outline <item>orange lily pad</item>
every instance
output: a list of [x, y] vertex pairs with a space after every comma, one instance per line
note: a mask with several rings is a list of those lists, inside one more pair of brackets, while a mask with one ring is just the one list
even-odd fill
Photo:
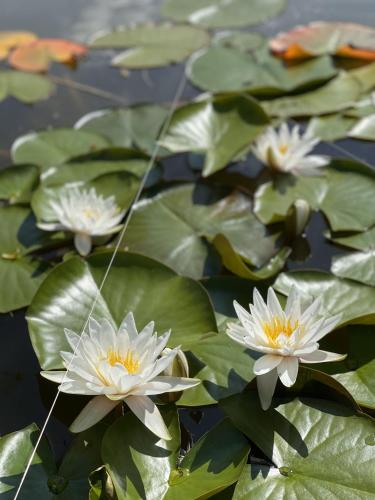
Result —
[[78, 58], [86, 54], [87, 50], [86, 46], [62, 39], [38, 39], [26, 45], [16, 48], [10, 55], [8, 60], [11, 65], [16, 68], [24, 71], [37, 72], [42, 72], [47, 71], [52, 62], [67, 63], [65, 64], [75, 63]]
[[375, 29], [371, 27], [359, 24], [340, 22], [315, 22], [304, 26], [298, 26], [292, 30], [286, 33], [280, 33], [270, 41], [270, 47], [274, 54], [286, 60], [301, 59], [327, 54], [335, 55], [345, 57], [368, 60], [375, 60]]
[[0, 33], [0, 59], [6, 58], [11, 49], [28, 44], [38, 38], [34, 33], [25, 31], [4, 31]]

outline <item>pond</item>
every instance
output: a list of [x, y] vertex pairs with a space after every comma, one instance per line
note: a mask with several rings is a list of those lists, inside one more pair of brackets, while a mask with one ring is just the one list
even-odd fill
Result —
[[[116, 68], [109, 65], [112, 53], [111, 49], [91, 52], [73, 67], [54, 63], [48, 74], [57, 86], [51, 98], [29, 105], [12, 98], [0, 102], [0, 167], [7, 167], [12, 163], [10, 149], [16, 138], [30, 132], [61, 127], [72, 127], [83, 116], [93, 111], [142, 103], [164, 103], [171, 108], [181, 81], [184, 85], [178, 98], [179, 104], [190, 102], [202, 92], [188, 80], [184, 81], [185, 64], [176, 64], [163, 68], [129, 71], [126, 77]], [[36, 33], [41, 37], [62, 38], [86, 44], [99, 31], [108, 31], [118, 26], [160, 20], [161, 0], [2, 0], [0, 22], [0, 31], [13, 30], [28, 30]], [[31, 344], [24, 309], [0, 315], [0, 327], [2, 347], [0, 351], [0, 391], [2, 399], [2, 410], [0, 414], [0, 435], [4, 435], [23, 428], [33, 422], [42, 427], [56, 392], [56, 386], [40, 378], [40, 365]], [[279, 15], [250, 29], [268, 37], [314, 21], [344, 21], [375, 26], [375, 11], [372, 0], [353, 1], [349, 0], [315, 0], [311, 2], [288, 0], [287, 8]], [[334, 245], [325, 237], [330, 226], [322, 212], [313, 212], [306, 228], [306, 237], [301, 248], [295, 248], [284, 270], [303, 269], [316, 269], [330, 271], [333, 256], [348, 255], [348, 248]], [[82, 405], [74, 402], [70, 396], [62, 393], [45, 432], [57, 459], [61, 457], [72, 440], [65, 423], [72, 421]], [[349, 159], [374, 167], [373, 142], [342, 138], [335, 141], [321, 141], [316, 150], [316, 154]], [[203, 159], [197, 156], [198, 170], [190, 168], [194, 158], [187, 153], [163, 159], [165, 181], [169, 186], [196, 179]], [[194, 442], [222, 418], [223, 413], [215, 407], [207, 407], [202, 410], [183, 410], [182, 421], [189, 430]], [[253, 168], [249, 179], [263, 179], [260, 162], [253, 159]], [[243, 172], [247, 167], [248, 158], [229, 168], [229, 172]], [[211, 203], [218, 193], [202, 194], [202, 204]], [[216, 283], [211, 282], [212, 292], [214, 297]], [[4, 282], [0, 286], [5, 289], [8, 283]]]

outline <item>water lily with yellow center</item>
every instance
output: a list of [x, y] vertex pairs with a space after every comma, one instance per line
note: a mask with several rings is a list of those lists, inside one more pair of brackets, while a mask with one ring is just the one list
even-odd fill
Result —
[[90, 318], [88, 332], [84, 332], [81, 337], [73, 331], [66, 329], [65, 334], [73, 352], [60, 352], [66, 371], [42, 371], [42, 376], [60, 384], [59, 390], [66, 393], [95, 396], [82, 411], [71, 426], [72, 432], [80, 432], [92, 426], [100, 420], [123, 400], [130, 409], [153, 433], [164, 439], [171, 439], [168, 430], [157, 407], [150, 397], [158, 394], [181, 391], [195, 386], [201, 382], [196, 379], [168, 375], [168, 368], [172, 365], [180, 349], [165, 348], [170, 336], [170, 331], [158, 337], [154, 330], [154, 322], [148, 323], [139, 334], [131, 312], [124, 319], [117, 331], [107, 319], [97, 320]]
[[299, 362], [308, 363], [317, 363], [342, 360], [347, 356], [319, 350], [319, 340], [334, 329], [340, 321], [340, 314], [327, 318], [320, 315], [321, 302], [319, 298], [303, 311], [301, 306], [302, 298], [295, 288], [291, 288], [284, 311], [273, 289], [269, 287], [266, 304], [257, 289], [254, 289], [253, 300], [249, 312], [235, 301], [234, 307], [241, 324], [235, 323], [228, 323], [227, 334], [234, 340], [250, 349], [265, 354], [254, 362], [254, 373], [257, 377], [257, 384], [262, 408], [266, 410], [270, 406], [278, 377], [285, 386], [290, 387], [295, 383], [298, 372]]
[[62, 191], [57, 199], [50, 201], [50, 206], [55, 216], [57, 222], [46, 222], [38, 223], [38, 227], [47, 231], [68, 231], [74, 233], [74, 240], [77, 251], [82, 255], [86, 255], [90, 252], [92, 245], [92, 237], [108, 235], [118, 232], [122, 227], [119, 223], [124, 216], [125, 212], [120, 210], [115, 201], [114, 195], [106, 198], [98, 194], [94, 188], [89, 189], [81, 189], [76, 186]]
[[255, 156], [263, 163], [270, 168], [277, 171], [297, 175], [319, 175], [319, 169], [328, 164], [329, 160], [324, 156], [309, 154], [319, 142], [318, 138], [313, 137], [310, 133], [306, 132], [302, 134], [298, 125], [289, 130], [288, 125], [284, 122], [277, 131], [275, 128], [270, 127], [261, 135], [257, 139], [252, 150]]

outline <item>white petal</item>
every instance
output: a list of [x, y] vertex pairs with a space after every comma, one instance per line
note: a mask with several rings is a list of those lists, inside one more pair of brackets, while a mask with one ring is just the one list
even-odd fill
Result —
[[317, 350], [313, 352], [302, 356], [299, 356], [300, 361], [306, 363], [317, 363], [335, 361], [339, 361], [345, 359], [347, 355], [345, 354], [341, 354], [329, 352], [321, 350]]
[[267, 373], [272, 370], [279, 365], [283, 358], [280, 356], [270, 354], [266, 354], [255, 361], [253, 369], [254, 374], [257, 375], [263, 375]]
[[62, 224], [58, 223], [46, 223], [40, 222], [42, 223], [37, 223], [37, 227], [45, 231], [60, 231], [65, 229], [65, 228]]
[[285, 308], [285, 313], [286, 317], [291, 319], [291, 321], [295, 321], [298, 319], [299, 321], [301, 311], [300, 310], [300, 301], [299, 294], [295, 285], [293, 285], [290, 290]]
[[149, 430], [159, 437], [166, 440], [170, 440], [171, 436], [156, 405], [155, 405], [151, 399], [146, 396], [129, 396], [124, 400], [130, 409]]
[[251, 314], [236, 301], [234, 301], [233, 304], [234, 308], [239, 319], [245, 328], [249, 323], [253, 322], [252, 321]]
[[308, 340], [312, 341], [317, 342], [330, 332], [333, 331], [336, 326], [340, 323], [342, 316], [341, 314], [330, 317], [324, 321], [322, 325], [311, 339]]
[[136, 339], [138, 335], [138, 333], [135, 322], [134, 317], [132, 312], [129, 312], [125, 317], [122, 322], [120, 326], [118, 331], [119, 335], [125, 333], [126, 331], [131, 341]]
[[273, 316], [282, 317], [283, 315], [283, 311], [281, 307], [278, 299], [272, 287], [271, 286], [268, 290], [267, 297], [267, 306], [270, 310]]
[[197, 386], [201, 381], [197, 379], [179, 377], [167, 376], [161, 376], [153, 378], [153, 380], [145, 384], [139, 385], [135, 390], [131, 392], [131, 395], [153, 395], [160, 394], [168, 392], [177, 392]]
[[64, 379], [65, 378], [66, 380], [66, 371], [59, 371], [55, 370], [57, 371], [44, 371], [40, 372], [41, 376], [53, 382], [58, 383], [60, 384]]
[[91, 237], [89, 235], [81, 233], [77, 233], [74, 237], [74, 243], [76, 248], [80, 255], [85, 256], [89, 254], [91, 249], [92, 245]]
[[286, 387], [291, 387], [295, 382], [297, 377], [298, 371], [298, 365], [299, 365], [297, 357], [289, 356], [291, 357], [284, 357], [284, 358], [277, 368], [277, 371], [281, 381]]
[[65, 328], [64, 331], [66, 337], [69, 344], [73, 351], [74, 352], [79, 344], [80, 340], [80, 336], [75, 332], [69, 329]]
[[321, 307], [321, 302], [322, 302], [320, 297], [318, 297], [318, 298], [314, 300], [312, 304], [304, 311], [301, 317], [301, 324], [306, 324], [312, 318], [317, 315]]
[[260, 399], [262, 409], [266, 410], [270, 407], [275, 389], [278, 377], [276, 368], [266, 374], [262, 375], [256, 377], [259, 397]]
[[93, 398], [83, 409], [71, 425], [69, 430], [74, 433], [78, 433], [83, 431], [91, 427], [104, 418], [119, 402], [108, 399], [106, 396], [100, 395]]

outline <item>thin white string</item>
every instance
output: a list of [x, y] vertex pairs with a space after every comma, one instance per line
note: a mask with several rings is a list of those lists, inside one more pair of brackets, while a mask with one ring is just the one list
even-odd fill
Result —
[[[85, 331], [98, 300], [121, 244], [125, 233], [134, 210], [134, 206], [140, 198], [149, 174], [154, 164], [160, 148], [160, 140], [164, 135], [170, 123], [173, 114], [178, 104], [186, 83], [185, 71], [180, 81], [174, 97], [167, 117], [159, 135], [159, 139], [156, 143], [148, 165], [133, 201], [126, 220], [122, 229], [116, 245], [105, 273], [96, 294], [88, 315], [81, 332], [79, 341], [73, 352], [73, 355], [68, 365], [61, 383], [65, 381], [80, 344], [83, 332]], [[13, 500], [17, 500], [22, 487], [31, 466], [40, 443], [53, 412], [61, 391], [59, 387], [43, 425], [33, 450], [28, 461], [15, 495]]]

